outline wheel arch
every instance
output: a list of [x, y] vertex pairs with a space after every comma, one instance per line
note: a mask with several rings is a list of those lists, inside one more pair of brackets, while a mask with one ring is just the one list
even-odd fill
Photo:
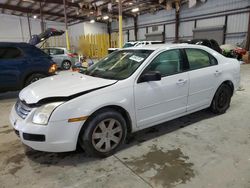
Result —
[[47, 76], [49, 75], [41, 71], [36, 71], [34, 72], [30, 72], [23, 77], [21, 88], [23, 88], [24, 87], [26, 82], [28, 78], [34, 74], [42, 74], [46, 76]]
[[84, 131], [86, 126], [85, 125], [93, 118], [94, 118], [97, 113], [102, 110], [107, 109], [112, 109], [117, 111], [122, 115], [126, 122], [127, 130], [128, 133], [131, 133], [132, 131], [132, 121], [130, 116], [127, 110], [120, 106], [116, 105], [106, 105], [108, 106], [104, 106], [94, 111], [87, 119], [81, 127], [81, 129], [80, 130], [77, 139], [78, 137], [78, 143], [79, 141], [79, 137]]
[[232, 94], [233, 96], [234, 90], [234, 85], [232, 81], [230, 80], [226, 80], [224, 81], [219, 85], [221, 86], [223, 84], [228, 85], [231, 89]]

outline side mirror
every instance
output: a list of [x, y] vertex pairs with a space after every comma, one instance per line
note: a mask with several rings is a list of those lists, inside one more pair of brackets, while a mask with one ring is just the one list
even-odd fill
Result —
[[157, 81], [161, 80], [161, 73], [158, 71], [150, 71], [148, 72], [147, 72], [141, 75], [140, 80], [139, 78], [139, 83], [142, 82]]

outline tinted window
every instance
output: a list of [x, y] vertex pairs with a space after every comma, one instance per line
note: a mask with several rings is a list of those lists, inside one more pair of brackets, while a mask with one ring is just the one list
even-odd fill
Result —
[[31, 47], [26, 47], [22, 49], [25, 51], [26, 55], [34, 57], [40, 57], [47, 56], [48, 58], [48, 55], [46, 53], [34, 46], [29, 46]]
[[210, 60], [210, 64], [213, 65], [217, 65], [218, 63], [216, 58], [211, 55], [209, 55]]
[[50, 51], [50, 55], [60, 55], [64, 54], [64, 50], [62, 49], [51, 48]]
[[42, 49], [45, 53], [49, 55], [50, 54], [49, 49]]
[[123, 47], [124, 48], [133, 47], [135, 45], [130, 43], [125, 43]]
[[157, 56], [151, 63], [147, 68], [146, 71], [159, 71], [163, 77], [164, 76], [171, 75], [176, 73], [181, 72], [181, 55], [179, 50], [169, 50], [171, 51], [166, 51]]
[[0, 59], [16, 59], [22, 56], [20, 55], [22, 54], [20, 50], [16, 48], [12, 47], [0, 47]]
[[190, 69], [197, 69], [205, 67], [210, 66], [210, 61], [209, 54], [206, 52], [202, 50], [196, 49], [186, 49], [186, 52], [189, 63]]

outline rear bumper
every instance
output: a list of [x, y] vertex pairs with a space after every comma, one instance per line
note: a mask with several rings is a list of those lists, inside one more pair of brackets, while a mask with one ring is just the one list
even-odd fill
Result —
[[11, 125], [15, 132], [19, 137], [22, 143], [34, 149], [39, 151], [52, 152], [60, 152], [75, 151], [78, 139], [78, 135], [82, 125], [83, 125], [83, 122], [68, 123], [67, 121], [63, 120], [64, 121], [49, 122], [48, 125], [39, 125], [32, 123], [31, 118], [32, 117], [28, 117], [24, 120], [17, 115], [14, 108], [12, 108], [9, 118]]

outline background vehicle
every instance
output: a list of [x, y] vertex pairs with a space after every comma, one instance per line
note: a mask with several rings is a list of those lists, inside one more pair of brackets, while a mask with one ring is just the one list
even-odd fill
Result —
[[52, 57], [52, 59], [58, 66], [59, 67], [65, 70], [66, 70], [70, 69], [72, 65], [74, 65], [77, 60], [77, 55], [68, 51], [66, 48], [56, 47], [47, 47], [49, 48], [44, 48], [42, 49], [44, 52]]
[[41, 50], [32, 45], [25, 43], [16, 43], [0, 42], [0, 92], [8, 91], [13, 90], [19, 90], [33, 82], [34, 82], [40, 79], [54, 74], [56, 70], [56, 65], [51, 59], [51, 57], [46, 54]]
[[[122, 48], [136, 47], [141, 46], [155, 44], [160, 44], [164, 42], [161, 41], [133, 41], [129, 42], [126, 42], [123, 46]], [[109, 48], [108, 51], [108, 53], [111, 53], [119, 49], [120, 48]]]
[[191, 40], [186, 40], [180, 41], [180, 43], [184, 43], [193, 44], [206, 46], [220, 53], [222, 53], [222, 51], [219, 45], [216, 40], [212, 39], [208, 40], [210, 39], [193, 39]]

